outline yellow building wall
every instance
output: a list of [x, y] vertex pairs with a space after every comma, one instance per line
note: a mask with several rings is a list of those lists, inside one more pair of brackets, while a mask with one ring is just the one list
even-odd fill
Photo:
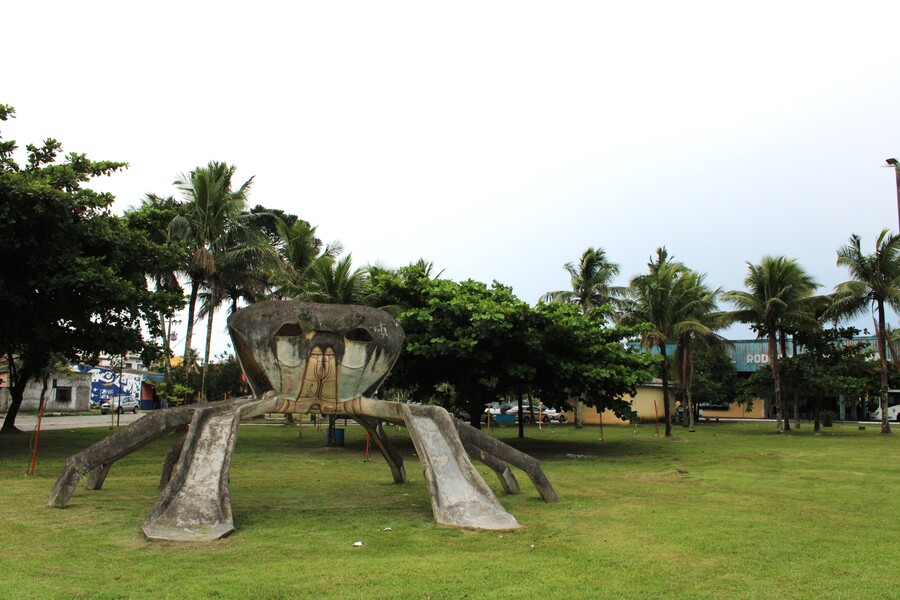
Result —
[[[664, 421], [664, 410], [662, 388], [657, 386], [639, 386], [637, 390], [637, 395], [633, 398], [625, 397], [626, 401], [631, 401], [634, 408], [638, 414], [638, 419], [642, 421], [654, 421], [656, 417], [656, 411], [658, 411], [660, 421]], [[582, 422], [586, 425], [598, 425], [600, 421], [600, 416], [594, 408], [584, 407], [582, 415]], [[603, 425], [628, 424], [630, 421], [620, 419], [615, 413], [606, 409], [602, 414]], [[570, 422], [574, 422], [574, 412], [570, 410], [566, 414]], [[674, 400], [670, 410], [674, 411]]]
[[[624, 398], [631, 401], [640, 422], [654, 422], [658, 418], [660, 422], [664, 422], [665, 409], [664, 409], [662, 388], [658, 385], [638, 386], [636, 396], [632, 398]], [[704, 409], [704, 418], [708, 419], [725, 418], [763, 418], [764, 413], [763, 400], [757, 400], [753, 402], [752, 410], [747, 410], [745, 406], [731, 404], [728, 409], [720, 410]], [[585, 407], [582, 416], [582, 420], [585, 425], [599, 425], [600, 417], [594, 408]], [[605, 410], [602, 415], [603, 425], [627, 424], [631, 422], [619, 418], [613, 411]], [[670, 413], [674, 415], [675, 411], [675, 395], [670, 391]], [[571, 409], [566, 415], [570, 422], [574, 422], [574, 413]]]
[[704, 409], [704, 418], [708, 419], [723, 418], [763, 418], [764, 414], [763, 400], [757, 399], [752, 404], [752, 409], [748, 411], [746, 405], [731, 404], [728, 409], [722, 410]]

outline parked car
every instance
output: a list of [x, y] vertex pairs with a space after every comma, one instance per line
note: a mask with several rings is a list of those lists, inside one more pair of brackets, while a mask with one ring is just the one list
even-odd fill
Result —
[[464, 422], [469, 423], [471, 419], [470, 413], [466, 411], [458, 410], [453, 414], [456, 418]]
[[129, 397], [123, 397], [105, 401], [101, 404], [100, 409], [102, 414], [108, 414], [111, 410], [122, 415], [123, 412], [130, 411], [136, 414], [138, 412], [139, 404], [139, 400]]
[[493, 417], [504, 414], [512, 407], [517, 405], [510, 403], [504, 403], [492, 402], [485, 410], [481, 419], [482, 423], [486, 423], [490, 414]]
[[[559, 413], [556, 409], [545, 407], [541, 411], [538, 407], [534, 407], [534, 419], [540, 418], [543, 423], [557, 422], [566, 424], [567, 420], [565, 414]], [[527, 404], [523, 404], [522, 411], [522, 419], [524, 423], [530, 423], [532, 418], [532, 411], [531, 406]], [[505, 413], [518, 417], [518, 405], [514, 405]]]

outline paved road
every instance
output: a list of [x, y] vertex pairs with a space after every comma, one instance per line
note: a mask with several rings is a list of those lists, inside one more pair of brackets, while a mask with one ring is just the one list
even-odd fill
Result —
[[[127, 413], [120, 415], [102, 415], [98, 414], [86, 416], [59, 416], [45, 415], [41, 424], [41, 430], [69, 429], [92, 427], [104, 427], [115, 426], [118, 421], [118, 426], [124, 426], [142, 417], [144, 413], [139, 411], [137, 414]], [[20, 430], [29, 432], [34, 430], [37, 419], [36, 415], [30, 414], [19, 414], [16, 419], [16, 425]]]

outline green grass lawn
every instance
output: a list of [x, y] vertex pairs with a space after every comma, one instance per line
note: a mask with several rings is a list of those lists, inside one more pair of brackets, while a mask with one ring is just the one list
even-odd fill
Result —
[[324, 431], [283, 426], [243, 426], [231, 470], [231, 492], [236, 534], [211, 544], [147, 542], [139, 528], [156, 501], [159, 471], [168, 440], [160, 440], [114, 465], [102, 491], [89, 492], [80, 485], [66, 510], [46, 508], [49, 493], [67, 457], [110, 433], [109, 428], [43, 432], [36, 474], [27, 478], [28, 436], [0, 437], [0, 586], [4, 598], [606, 598], [897, 598], [900, 593], [900, 438], [880, 435], [877, 427], [837, 426], [816, 437], [808, 428], [792, 435], [775, 436], [773, 424], [702, 424], [693, 435], [678, 426], [672, 439], [655, 438], [653, 427], [607, 427], [601, 443], [596, 427], [577, 431], [569, 426], [527, 430], [526, 440], [515, 439], [515, 428], [496, 430], [498, 437], [538, 458], [562, 500], [558, 505], [542, 503], [524, 473], [516, 472], [524, 493], [505, 497], [492, 472], [477, 465], [502, 503], [526, 528], [514, 533], [462, 531], [434, 526], [426, 484], [405, 430], [387, 429], [405, 457], [410, 482], [394, 486], [388, 467], [376, 452], [370, 462], [363, 462], [364, 431], [350, 426], [344, 448], [325, 447]]

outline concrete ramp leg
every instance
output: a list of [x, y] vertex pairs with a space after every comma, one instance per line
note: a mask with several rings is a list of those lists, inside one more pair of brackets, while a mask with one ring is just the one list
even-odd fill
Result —
[[197, 409], [181, 450], [176, 469], [142, 528], [147, 538], [180, 541], [212, 541], [228, 535], [234, 531], [230, 501], [229, 482], [230, 466], [241, 419], [262, 406], [266, 406], [272, 402], [266, 400], [227, 406], [212, 406]]
[[422, 464], [430, 492], [434, 517], [438, 524], [456, 527], [492, 530], [512, 530], [522, 527], [499, 503], [493, 493], [473, 466], [459, 438], [453, 418], [441, 407], [414, 405], [401, 405], [405, 422]]
[[390, 441], [384, 431], [380, 421], [376, 419], [354, 415], [354, 419], [362, 425], [369, 434], [371, 439], [379, 450], [391, 469], [393, 477], [395, 483], [401, 484], [407, 481], [406, 473], [402, 457]]
[[495, 461], [485, 463], [496, 471], [499, 466], [504, 463], [520, 468], [527, 474], [543, 500], [549, 503], [555, 503], [560, 502], [558, 496], [536, 459], [499, 441], [479, 430], [456, 419], [455, 425], [463, 444], [472, 452], [479, 448], [485, 455], [493, 456]]
[[188, 407], [179, 407], [145, 415], [144, 417], [69, 458], [51, 493], [49, 507], [65, 508], [83, 475], [89, 474], [88, 489], [101, 489], [112, 464], [175, 428], [182, 427], [191, 421], [194, 410]]

